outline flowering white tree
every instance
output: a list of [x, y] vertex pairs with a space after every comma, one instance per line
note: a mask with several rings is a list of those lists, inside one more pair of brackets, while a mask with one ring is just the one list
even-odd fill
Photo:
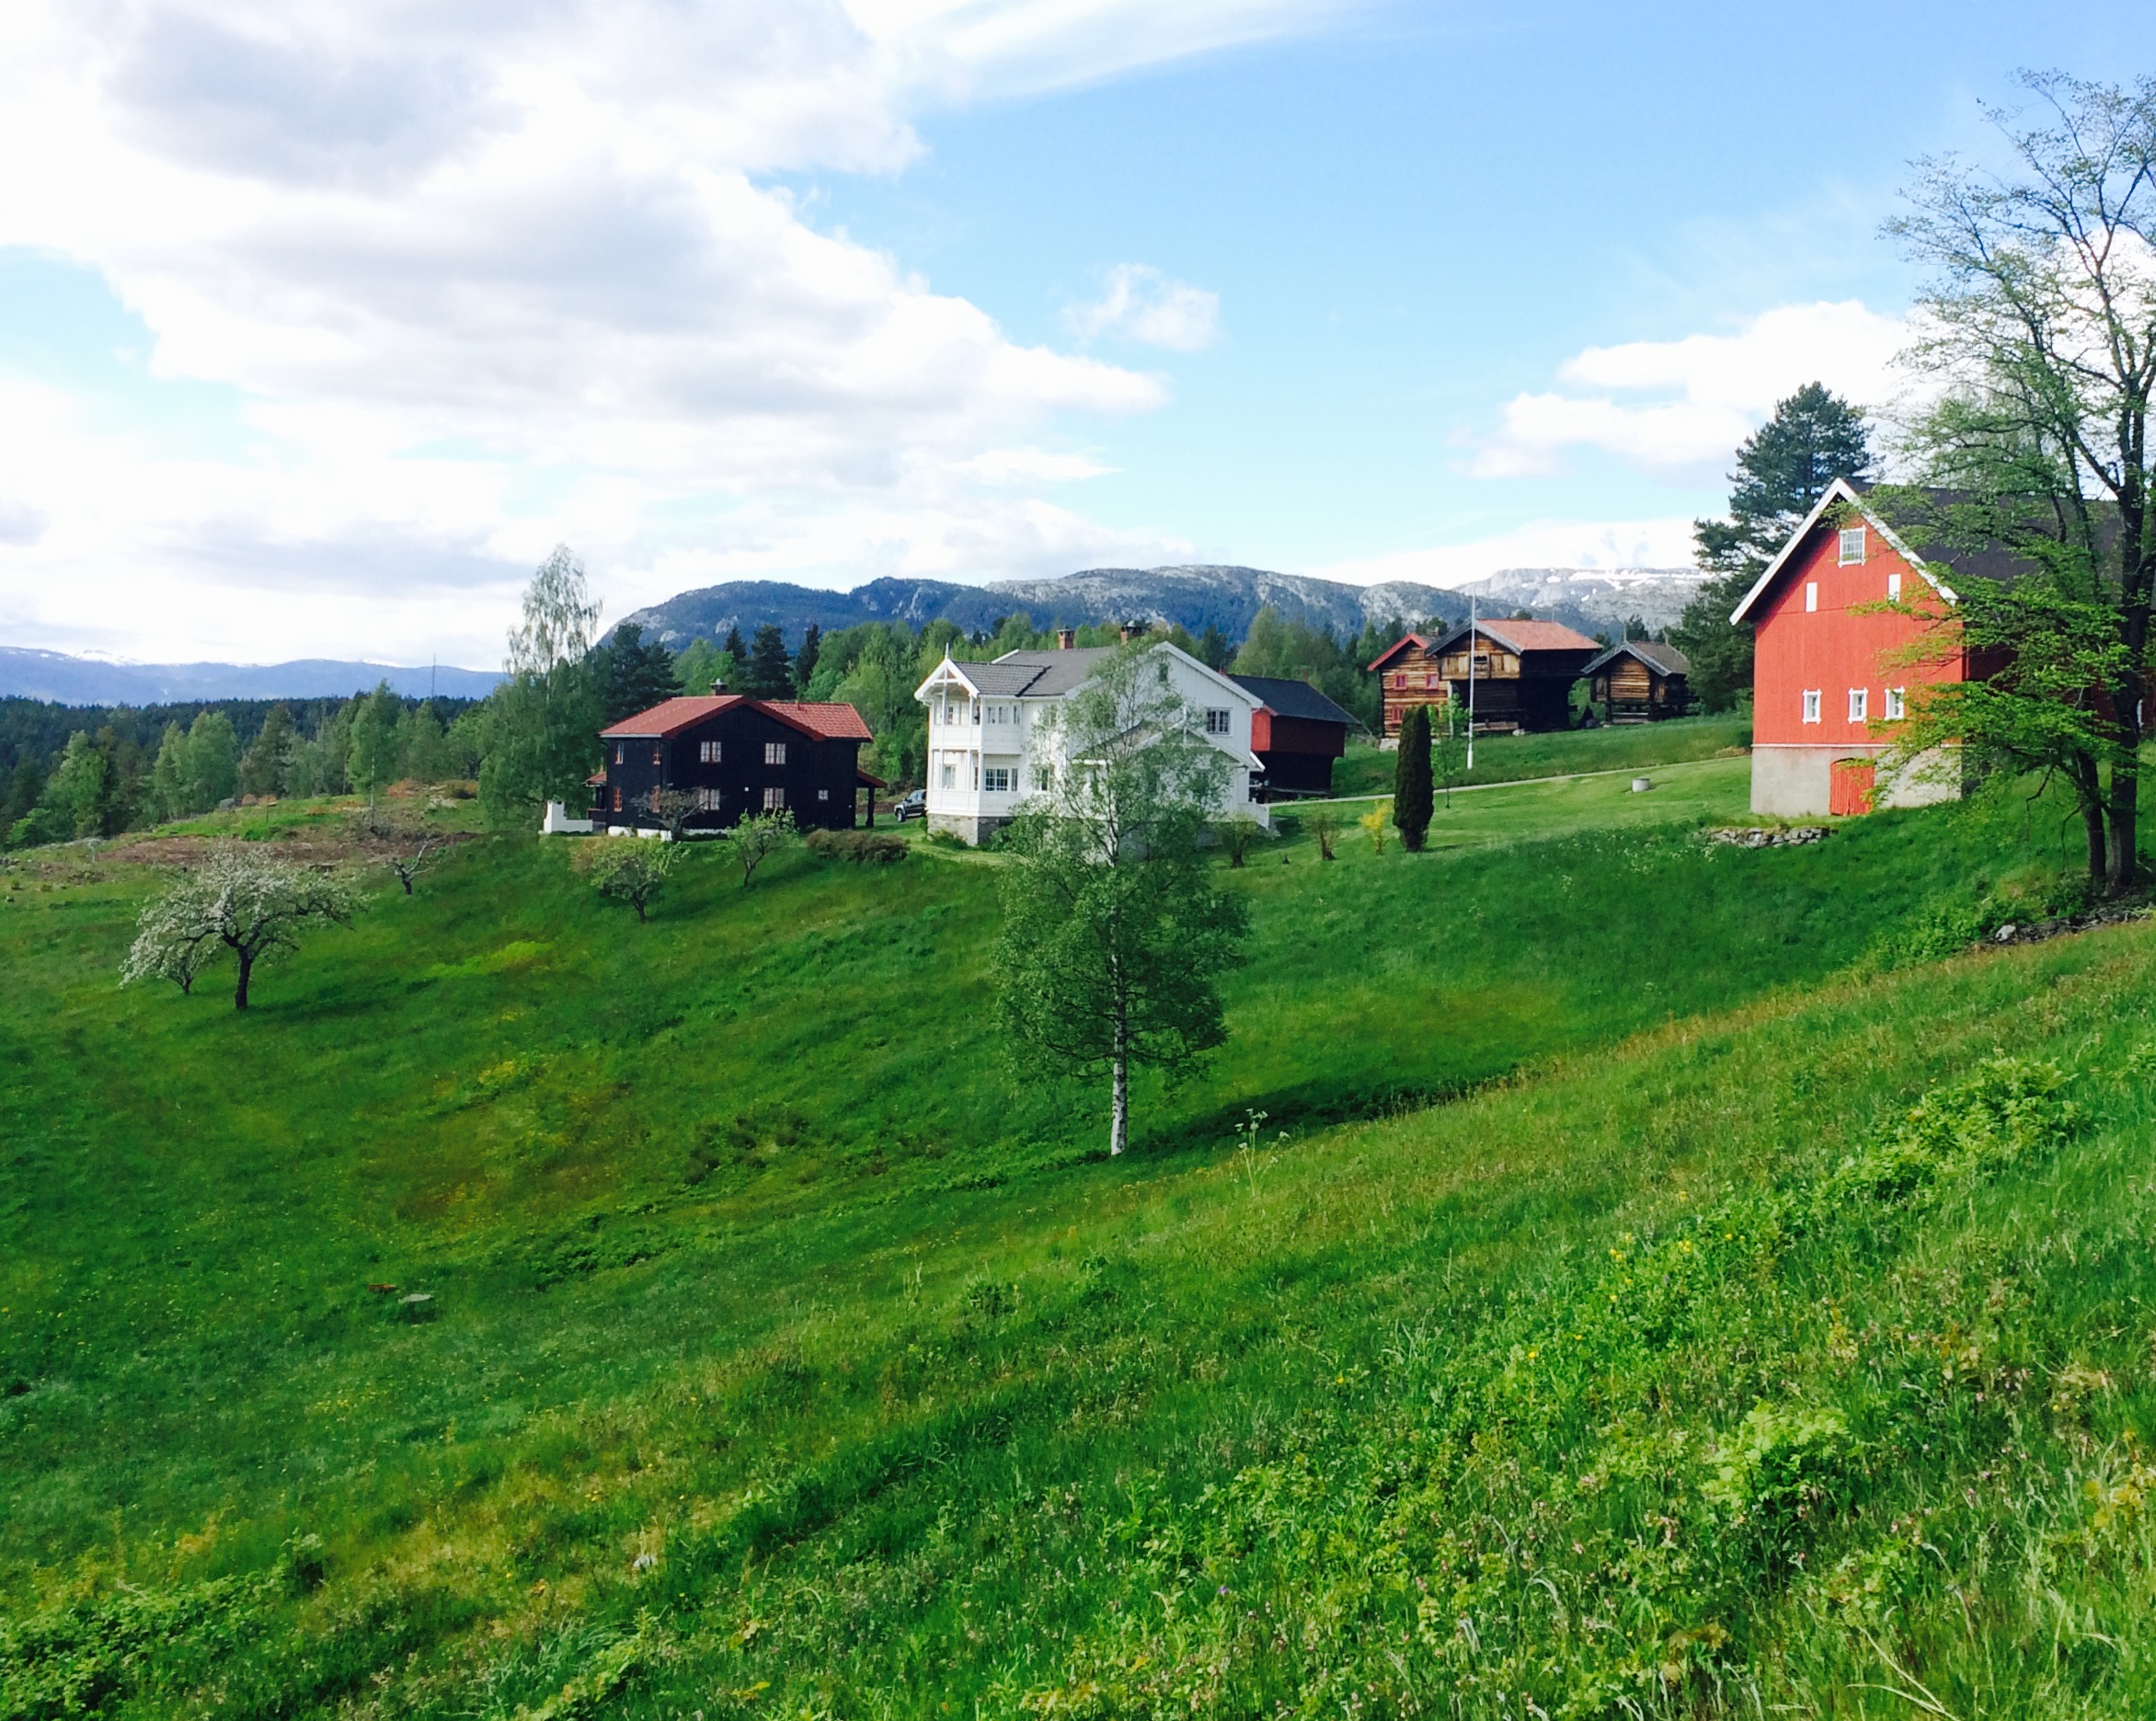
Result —
[[148, 979], [170, 979], [189, 992], [199, 971], [228, 949], [238, 963], [234, 1007], [247, 1009], [253, 969], [260, 963], [298, 948], [300, 930], [313, 921], [347, 924], [361, 905], [357, 892], [341, 878], [303, 868], [236, 844], [217, 850], [206, 863], [145, 905], [138, 923], [138, 935], [122, 968], [122, 984]]

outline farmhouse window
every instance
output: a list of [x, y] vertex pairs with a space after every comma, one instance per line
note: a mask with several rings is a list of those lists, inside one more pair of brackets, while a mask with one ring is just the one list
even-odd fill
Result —
[[699, 742], [699, 762], [705, 763], [722, 763], [721, 741], [715, 740]]
[[1476, 673], [1486, 675], [1491, 669], [1491, 656], [1486, 653], [1474, 653], [1473, 659], [1472, 670]]
[[1906, 715], [1906, 697], [1905, 689], [1898, 687], [1886, 689], [1884, 717], [1888, 720], [1901, 720]]
[[1049, 791], [1052, 786], [1052, 774], [1050, 768], [1044, 765], [1035, 767], [1033, 774], [1034, 780], [1034, 786], [1037, 791]]
[[1900, 598], [1902, 586], [1902, 576], [1898, 572], [1888, 574], [1886, 580], [1886, 594], [1889, 601], [1897, 601]]
[[785, 809], [786, 804], [786, 791], [782, 786], [765, 786], [763, 792], [762, 804], [764, 811], [769, 812]]
[[656, 767], [661, 765], [663, 762], [663, 742], [655, 741], [653, 745], [651, 763]]
[[1225, 708], [1207, 708], [1205, 715], [1205, 726], [1207, 734], [1224, 735], [1231, 732], [1231, 711]]
[[945, 789], [955, 789], [956, 782], [955, 766], [949, 763], [944, 763], [940, 768], [940, 786]]
[[1012, 773], [1008, 767], [992, 767], [985, 770], [983, 775], [983, 789], [991, 793], [1008, 793], [1012, 786]]
[[1407, 678], [1405, 673], [1396, 673], [1393, 678], [1393, 685], [1396, 690], [1404, 690], [1408, 684]]
[[1821, 722], [1821, 694], [1819, 690], [1806, 690], [1802, 695], [1802, 721], [1806, 724], [1816, 724]]
[[1818, 612], [1818, 582], [1810, 581], [1806, 583], [1805, 593], [1805, 608], [1806, 613]]
[[764, 763], [768, 766], [784, 766], [786, 763], [786, 751], [787, 743], [784, 741], [767, 741], [764, 746]]
[[1839, 565], [1850, 565], [1862, 564], [1866, 558], [1865, 527], [1859, 526], [1841, 529], [1839, 534], [1838, 553]]
[[696, 792], [698, 810], [707, 812], [716, 812], [720, 810], [721, 790], [707, 786], [699, 788]]
[[614, 763], [618, 765], [625, 762], [625, 744], [617, 742], [614, 752]]
[[623, 791], [619, 786], [615, 786], [613, 791], [612, 808], [614, 811], [618, 812], [623, 809]]
[[1868, 690], [1862, 688], [1849, 689], [1848, 700], [1849, 706], [1849, 720], [1853, 723], [1866, 720], [1868, 706]]
[[828, 788], [820, 788], [818, 792], [818, 798], [820, 802], [828, 802], [830, 798], [830, 792]]

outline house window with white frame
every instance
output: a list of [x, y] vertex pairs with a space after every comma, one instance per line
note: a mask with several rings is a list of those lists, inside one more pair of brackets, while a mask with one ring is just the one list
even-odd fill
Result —
[[1805, 589], [1805, 609], [1806, 613], [1816, 613], [1818, 607], [1818, 587], [1817, 581], [1806, 581]]
[[1205, 715], [1205, 729], [1207, 733], [1212, 735], [1228, 735], [1231, 731], [1231, 711], [1226, 708], [1207, 708]]
[[787, 762], [787, 743], [784, 741], [767, 741], [764, 746], [764, 763], [768, 766], [784, 766]]
[[771, 786], [764, 788], [762, 793], [762, 808], [766, 813], [786, 809], [786, 789], [781, 786]]
[[820, 802], [828, 802], [830, 798], [830, 790], [826, 788], [820, 788], [818, 792], [818, 798]]
[[1868, 688], [1852, 688], [1848, 694], [1849, 722], [1859, 723], [1866, 721], [1868, 710]]
[[721, 742], [715, 740], [699, 742], [699, 763], [722, 763]]
[[1012, 771], [1007, 767], [987, 767], [983, 773], [982, 788], [989, 793], [1008, 793], [1012, 786]]
[[956, 769], [953, 763], [947, 762], [941, 764], [939, 785], [942, 789], [949, 790], [956, 788]]
[[1033, 767], [1033, 786], [1036, 791], [1046, 792], [1051, 789], [1053, 785], [1053, 773], [1049, 766], [1043, 764]]
[[1863, 564], [1866, 558], [1866, 529], [1861, 525], [1842, 529], [1839, 532], [1838, 553], [1839, 565], [1846, 566]]
[[1888, 573], [1886, 580], [1886, 595], [1889, 602], [1899, 601], [1902, 590], [1902, 575], [1898, 572]]
[[705, 786], [696, 789], [697, 809], [703, 812], [717, 812], [720, 810], [721, 792], [718, 788]]
[[1806, 724], [1818, 724], [1821, 720], [1821, 692], [1818, 690], [1805, 690], [1802, 694], [1802, 721]]
[[1885, 690], [1884, 714], [1886, 720], [1895, 721], [1903, 719], [1906, 716], [1906, 689], [1899, 687], [1892, 687]]

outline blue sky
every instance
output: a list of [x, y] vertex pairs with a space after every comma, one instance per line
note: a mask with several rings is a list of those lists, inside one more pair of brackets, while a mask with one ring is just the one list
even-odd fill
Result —
[[1816, 374], [1882, 407], [1912, 281], [1877, 231], [1915, 155], [1994, 149], [1978, 104], [2010, 99], [2018, 65], [2125, 79], [2156, 61], [2145, 8], [1806, 7], [1359, 5], [1348, 0], [735, 0], [722, 7], [491, 0], [447, 20], [415, 0], [301, 0], [269, 21], [236, 0], [142, 0], [119, 26], [35, 0], [0, 23], [0, 144], [19, 167], [0, 183], [0, 632], [9, 642], [152, 657], [341, 655], [491, 661], [526, 572], [558, 540], [581, 551], [614, 615], [684, 587], [750, 576], [843, 587], [889, 572], [973, 580], [1107, 564], [1220, 559], [1351, 578], [1467, 579], [1508, 565], [1667, 565], [1686, 554], [1686, 521], [1718, 507], [1733, 443], [1785, 391]]

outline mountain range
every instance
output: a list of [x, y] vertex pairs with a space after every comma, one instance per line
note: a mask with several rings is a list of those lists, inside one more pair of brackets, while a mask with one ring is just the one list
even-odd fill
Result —
[[0, 647], [0, 695], [81, 706], [138, 706], [204, 700], [342, 697], [370, 690], [384, 680], [396, 693], [408, 696], [484, 697], [501, 680], [500, 673], [448, 666], [403, 667], [359, 661], [308, 659], [267, 665], [217, 663], [143, 664], [77, 657], [44, 650]]
[[[978, 584], [884, 578], [843, 592], [774, 581], [737, 581], [684, 592], [625, 617], [678, 651], [700, 637], [718, 642], [734, 627], [747, 638], [762, 624], [776, 623], [795, 648], [810, 622], [828, 631], [874, 621], [900, 621], [913, 627], [945, 619], [971, 633], [1024, 612], [1037, 627], [1133, 622], [1180, 625], [1196, 636], [1213, 626], [1233, 642], [1244, 637], [1260, 607], [1350, 640], [1368, 626], [1438, 617], [1461, 622], [1474, 601], [1491, 616], [1524, 610], [1588, 633], [1612, 632], [1630, 616], [1658, 629], [1674, 621], [1704, 578], [1697, 569], [1510, 568], [1451, 589], [1398, 580], [1367, 586], [1239, 567], [1205, 565], [1149, 568], [1095, 568], [1060, 577]], [[196, 700], [346, 696], [383, 682], [407, 696], [484, 697], [501, 679], [499, 671], [310, 659], [268, 665], [127, 663], [19, 648], [0, 648], [0, 694], [74, 705], [145, 705]]]
[[1360, 585], [1233, 566], [1203, 565], [1150, 568], [1096, 568], [1058, 578], [996, 581], [982, 585], [885, 577], [843, 593], [772, 581], [731, 582], [682, 593], [626, 617], [678, 650], [698, 638], [721, 640], [731, 627], [748, 637], [759, 624], [776, 623], [794, 647], [810, 622], [826, 631], [874, 621], [902, 621], [914, 627], [945, 619], [969, 632], [992, 629], [1003, 617], [1023, 612], [1037, 627], [1136, 622], [1180, 625], [1195, 635], [1213, 626], [1232, 641], [1242, 638], [1260, 608], [1268, 605], [1283, 617], [1352, 638], [1370, 625], [1437, 616], [1464, 621], [1473, 598], [1493, 612], [1529, 608], [1539, 618], [1563, 622], [1587, 632], [1610, 631], [1634, 614], [1655, 628], [1674, 621], [1703, 578], [1696, 569], [1511, 569], [1452, 589], [1404, 581]]

